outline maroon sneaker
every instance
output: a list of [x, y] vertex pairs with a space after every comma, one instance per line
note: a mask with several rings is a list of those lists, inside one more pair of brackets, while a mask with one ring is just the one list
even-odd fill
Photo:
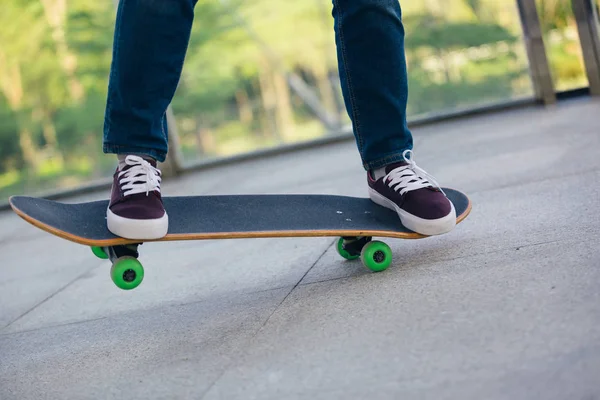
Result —
[[453, 205], [432, 177], [416, 165], [412, 158], [412, 153], [410, 159], [405, 158], [408, 153], [413, 151], [408, 150], [403, 153], [404, 161], [389, 165], [379, 170], [368, 172], [369, 195], [372, 201], [379, 205], [397, 211], [403, 225], [415, 232], [425, 235], [439, 235], [450, 231], [456, 226], [456, 213]]
[[168, 216], [164, 208], [160, 192], [161, 174], [154, 160], [147, 160], [141, 157], [129, 154], [124, 161], [124, 165], [118, 167], [114, 174], [113, 179], [111, 198], [107, 212], [107, 227], [114, 234], [121, 237], [131, 239], [156, 239], [164, 237], [168, 230]]

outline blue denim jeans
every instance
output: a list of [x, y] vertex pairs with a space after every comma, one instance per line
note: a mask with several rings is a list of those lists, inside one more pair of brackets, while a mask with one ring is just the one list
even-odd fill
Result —
[[[121, 0], [117, 15], [105, 118], [103, 149], [105, 153], [139, 153], [149, 155], [162, 162], [168, 152], [168, 137], [165, 113], [178, 85], [188, 45], [197, 0]], [[404, 31], [399, 0], [333, 0], [333, 13], [339, 72], [346, 109], [351, 119], [358, 149], [364, 169], [377, 168], [402, 159], [403, 150], [412, 149], [412, 136], [406, 124], [406, 110], [408, 90], [406, 64], [404, 50]]]

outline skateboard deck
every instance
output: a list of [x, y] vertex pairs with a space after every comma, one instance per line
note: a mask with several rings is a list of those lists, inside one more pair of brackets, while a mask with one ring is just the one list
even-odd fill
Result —
[[[402, 225], [396, 212], [375, 204], [370, 199], [335, 195], [301, 194], [270, 194], [266, 195], [227, 195], [164, 197], [163, 202], [169, 216], [169, 231], [164, 238], [152, 240], [134, 240], [121, 238], [111, 233], [106, 227], [106, 214], [108, 200], [72, 204], [26, 196], [14, 196], [9, 199], [12, 209], [22, 218], [36, 227], [66, 240], [93, 247], [96, 255], [102, 258], [110, 258], [114, 265], [122, 258], [132, 258], [137, 261], [137, 244], [144, 242], [190, 240], [249, 238], [341, 236], [337, 251], [347, 259], [363, 257], [364, 249], [374, 236], [404, 239], [418, 239], [427, 237], [414, 232]], [[444, 188], [445, 193], [455, 206], [458, 224], [467, 217], [471, 209], [471, 202], [466, 195], [456, 190]]]
[[[415, 239], [427, 237], [404, 228], [396, 212], [374, 204], [371, 199], [330, 195], [231, 195], [168, 197], [162, 198], [169, 217], [169, 232], [164, 238], [144, 242], [186, 240], [275, 237], [334, 236], [375, 236], [408, 239]], [[106, 212], [108, 200], [71, 204], [24, 196], [14, 196], [10, 198], [10, 206], [19, 216], [35, 226], [57, 236], [83, 245], [94, 246], [113, 246], [141, 242], [115, 236], [106, 228]], [[455, 206], [458, 223], [470, 213], [471, 205], [467, 196], [457, 190], [443, 189]]]

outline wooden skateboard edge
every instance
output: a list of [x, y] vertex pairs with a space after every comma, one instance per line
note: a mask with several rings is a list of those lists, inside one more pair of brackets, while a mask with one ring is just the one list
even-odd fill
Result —
[[[92, 240], [73, 235], [39, 221], [25, 213], [13, 204], [12, 199], [18, 196], [10, 196], [9, 203], [14, 212], [24, 220], [37, 228], [47, 232], [53, 235], [72, 242], [88, 246], [115, 246], [138, 243], [197, 240], [263, 238], [319, 237], [352, 236], [360, 236], [383, 237], [401, 239], [422, 239], [430, 236], [415, 233], [410, 233], [390, 231], [368, 230], [319, 230], [275, 231], [228, 232], [197, 234], [192, 233], [184, 234], [168, 234], [164, 237], [159, 239], [139, 240], [119, 238], [100, 240]], [[470, 213], [472, 209], [472, 201], [465, 195], [468, 200], [468, 205], [465, 211], [457, 217], [457, 224], [461, 223]]]

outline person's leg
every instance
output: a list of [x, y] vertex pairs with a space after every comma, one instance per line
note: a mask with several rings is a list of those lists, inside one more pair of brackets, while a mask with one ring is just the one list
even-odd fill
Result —
[[168, 138], [165, 112], [173, 97], [179, 81], [187, 49], [194, 16], [194, 7], [197, 0], [120, 0], [116, 20], [113, 48], [113, 53], [106, 106], [103, 149], [105, 153], [123, 154], [138, 153], [148, 155], [160, 162], [165, 160], [168, 149]]
[[408, 92], [406, 64], [404, 50], [404, 29], [401, 19], [401, 12], [398, 0], [333, 0], [333, 11], [339, 71], [346, 108], [352, 122], [358, 148], [365, 170], [382, 167], [390, 163], [403, 160], [402, 151], [412, 149], [413, 139], [406, 122], [406, 112]]
[[166, 111], [175, 93], [180, 77], [188, 45], [194, 17], [194, 8], [197, 0], [120, 0], [117, 14], [105, 117], [103, 151], [118, 154], [119, 166], [115, 172], [110, 205], [107, 211], [107, 222], [109, 230], [119, 236], [135, 239], [152, 239], [164, 236], [168, 229], [168, 217], [163, 207], [160, 191], [160, 171], [156, 168], [157, 163], [165, 160], [168, 149], [168, 136], [166, 120]]
[[339, 72], [346, 109], [352, 121], [356, 142], [363, 166], [367, 170], [370, 198], [377, 203], [397, 211], [404, 225], [417, 232], [429, 235], [445, 233], [455, 226], [455, 212], [451, 203], [440, 190], [430, 183], [426, 174], [405, 155], [412, 154], [413, 142], [412, 135], [407, 126], [406, 113], [408, 94], [408, 84], [404, 45], [405, 33], [401, 18], [401, 8], [398, 0], [332, 0]]

